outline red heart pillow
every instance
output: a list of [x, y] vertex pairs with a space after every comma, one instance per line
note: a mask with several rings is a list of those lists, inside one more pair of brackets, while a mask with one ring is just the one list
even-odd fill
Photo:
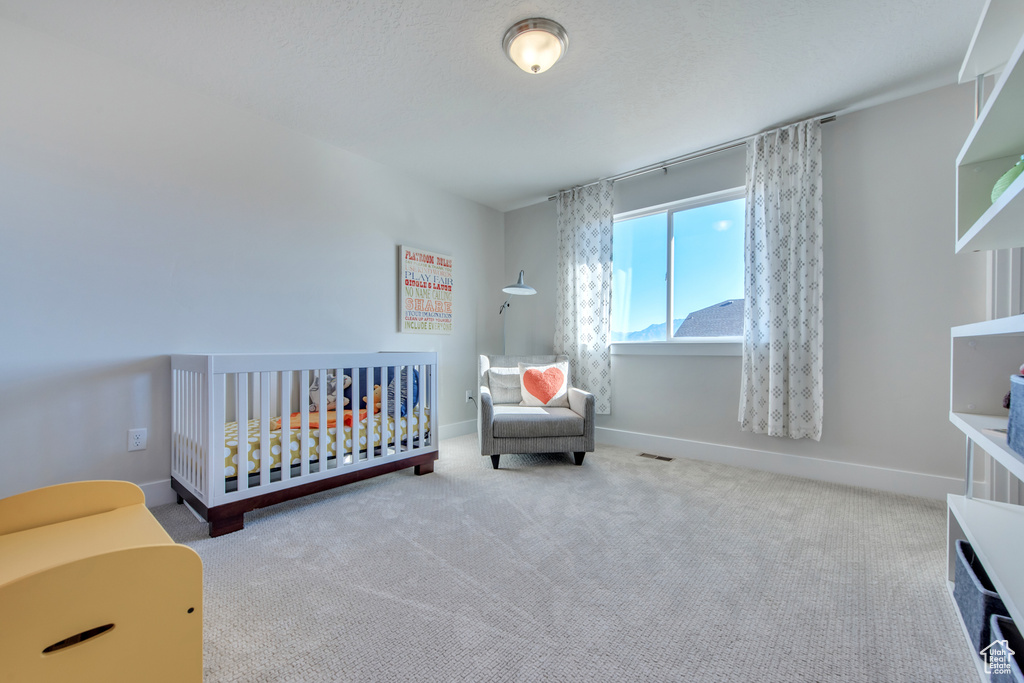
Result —
[[568, 387], [568, 363], [564, 361], [546, 365], [537, 365], [519, 364], [523, 400], [520, 404], [529, 406], [568, 407], [567, 391]]

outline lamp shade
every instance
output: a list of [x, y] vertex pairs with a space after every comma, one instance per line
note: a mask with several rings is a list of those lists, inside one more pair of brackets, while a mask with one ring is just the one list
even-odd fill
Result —
[[524, 279], [524, 271], [521, 269], [517, 283], [511, 284], [503, 288], [503, 292], [513, 295], [531, 295], [536, 294], [536, 289], [525, 284]]
[[568, 47], [568, 37], [564, 28], [558, 23], [548, 19], [532, 18], [518, 22], [508, 29], [503, 39], [503, 48], [509, 58], [523, 70], [529, 73], [543, 73], [556, 63], [565, 53]]

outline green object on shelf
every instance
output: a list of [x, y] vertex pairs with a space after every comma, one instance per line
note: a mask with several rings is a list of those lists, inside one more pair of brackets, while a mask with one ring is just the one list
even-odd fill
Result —
[[1020, 174], [1024, 169], [1024, 155], [1022, 155], [1020, 160], [1008, 171], [999, 178], [992, 189], [991, 198], [993, 205], [998, 199]]

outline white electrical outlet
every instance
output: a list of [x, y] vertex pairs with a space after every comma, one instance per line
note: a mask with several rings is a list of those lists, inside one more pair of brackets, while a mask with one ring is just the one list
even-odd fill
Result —
[[466, 390], [465, 395], [465, 402], [468, 403], [472, 401], [473, 397], [472, 390]]
[[128, 451], [139, 451], [147, 449], [147, 429], [143, 428], [138, 429], [132, 429], [128, 430]]

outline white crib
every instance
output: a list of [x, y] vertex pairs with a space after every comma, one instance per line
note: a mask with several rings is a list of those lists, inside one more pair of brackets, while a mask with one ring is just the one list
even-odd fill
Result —
[[[242, 529], [247, 511], [409, 467], [418, 475], [430, 473], [437, 458], [437, 354], [432, 352], [390, 353], [352, 354], [229, 354], [172, 356], [172, 484], [180, 503], [187, 501], [208, 523], [211, 537]], [[331, 412], [311, 410], [310, 398], [322, 409], [327, 407], [330, 376], [338, 378], [334, 428], [330, 427]], [[341, 377], [351, 377], [351, 386], [344, 390]], [[375, 385], [380, 387], [378, 409], [374, 396]], [[348, 397], [350, 414], [341, 404]], [[314, 378], [319, 385], [310, 393]]]

